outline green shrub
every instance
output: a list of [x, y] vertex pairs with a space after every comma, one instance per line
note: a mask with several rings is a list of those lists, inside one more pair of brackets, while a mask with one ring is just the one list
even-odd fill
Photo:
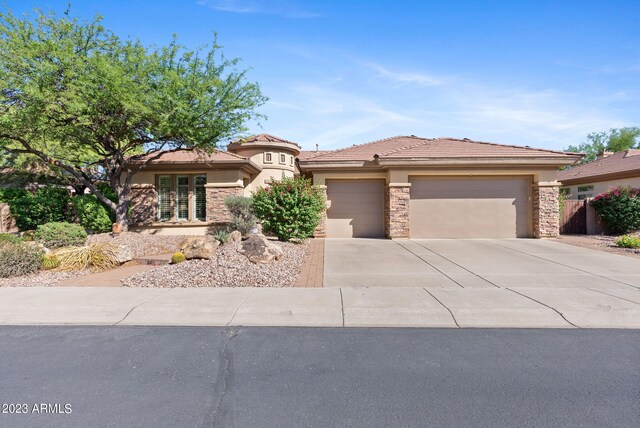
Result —
[[225, 229], [222, 229], [217, 231], [217, 232], [213, 234], [213, 237], [221, 243], [219, 244], [224, 244], [228, 242], [229, 238], [229, 231]]
[[640, 237], [635, 237], [627, 235], [625, 235], [616, 240], [616, 244], [618, 247], [627, 248], [640, 248]]
[[640, 229], [640, 189], [636, 189], [629, 187], [615, 187], [604, 193], [598, 195], [590, 202], [600, 217], [605, 227], [609, 233], [616, 234], [626, 233]]
[[57, 268], [60, 266], [60, 261], [56, 255], [54, 254], [45, 254], [42, 258], [42, 262], [41, 262], [43, 270], [49, 270]]
[[233, 196], [225, 199], [225, 204], [229, 210], [231, 217], [230, 226], [231, 230], [238, 230], [244, 235], [248, 234], [252, 229], [256, 227], [257, 219], [252, 210], [252, 198], [249, 197]]
[[0, 235], [0, 244], [3, 243], [10, 243], [15, 244], [21, 242], [23, 242], [23, 239], [15, 235], [7, 233], [3, 233], [1, 234]]
[[35, 234], [35, 238], [43, 242], [44, 245], [48, 248], [56, 248], [68, 246], [76, 246], [83, 245], [87, 238], [87, 234], [80, 225], [63, 222], [52, 222], [37, 227]]
[[181, 252], [177, 252], [172, 255], [171, 262], [173, 264], [177, 264], [186, 261], [186, 256]]
[[312, 236], [320, 220], [320, 215], [325, 208], [325, 201], [322, 191], [318, 188], [312, 185], [311, 181], [303, 178], [284, 178], [280, 181], [271, 180], [268, 187], [259, 189], [253, 194], [253, 211], [262, 222], [264, 231], [268, 233], [273, 233], [279, 240], [286, 241], [294, 238], [303, 239]]
[[5, 188], [0, 188], [0, 203], [9, 203], [14, 200], [28, 195], [27, 191], [23, 189]]
[[113, 224], [115, 220], [115, 216], [112, 211], [108, 209], [101, 203], [100, 203], [95, 195], [82, 195], [72, 198], [72, 202], [81, 225], [85, 228], [98, 233], [110, 232]]
[[39, 270], [43, 253], [43, 250], [36, 245], [28, 243], [11, 243], [5, 242], [0, 244], [0, 277], [7, 277], [25, 275]]
[[9, 201], [11, 214], [14, 218], [19, 229], [24, 230], [36, 229], [40, 225], [51, 222], [57, 222], [66, 221], [71, 218], [73, 213], [70, 204], [70, 198], [67, 189], [53, 186], [48, 186], [36, 190], [33, 194], [27, 193], [20, 197], [17, 197]]

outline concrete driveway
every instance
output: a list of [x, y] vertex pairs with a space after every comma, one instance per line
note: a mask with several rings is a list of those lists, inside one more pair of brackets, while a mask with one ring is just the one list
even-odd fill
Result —
[[339, 286], [345, 325], [393, 325], [412, 326], [416, 325], [445, 326], [452, 320], [457, 327], [535, 327], [640, 328], [640, 263], [636, 259], [545, 240], [510, 239], [500, 240], [404, 240], [400, 241], [355, 239], [343, 240], [326, 240], [324, 286], [329, 290]]
[[640, 262], [636, 259], [573, 246], [549, 240], [517, 239], [449, 240], [417, 240], [329, 239], [325, 241], [325, 260], [324, 287], [420, 287], [442, 289], [536, 287], [544, 287], [618, 289], [640, 288]]

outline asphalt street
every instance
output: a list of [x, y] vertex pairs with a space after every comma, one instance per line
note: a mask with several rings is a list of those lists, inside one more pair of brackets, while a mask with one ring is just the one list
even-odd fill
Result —
[[427, 329], [389, 329], [152, 327], [0, 327], [0, 427], [188, 427], [209, 426], [232, 427], [411, 427], [415, 426], [628, 427], [640, 425], [640, 330]]

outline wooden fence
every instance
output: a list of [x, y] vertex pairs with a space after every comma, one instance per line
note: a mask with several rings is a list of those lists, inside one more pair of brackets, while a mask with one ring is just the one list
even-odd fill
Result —
[[560, 221], [560, 234], [587, 234], [587, 200], [564, 200], [564, 208], [562, 209]]

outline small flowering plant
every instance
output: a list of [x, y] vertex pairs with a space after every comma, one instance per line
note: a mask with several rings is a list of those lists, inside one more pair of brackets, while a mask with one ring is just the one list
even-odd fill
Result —
[[598, 195], [591, 201], [591, 205], [596, 211], [602, 220], [608, 232], [614, 234], [621, 234], [626, 233], [640, 229], [640, 189], [636, 188], [618, 186], [613, 188], [606, 192]]
[[280, 180], [272, 180], [267, 183], [267, 187], [259, 189], [253, 193], [253, 211], [262, 222], [263, 230], [268, 233], [272, 233], [282, 241], [287, 241], [293, 239], [302, 239], [312, 236], [315, 229], [319, 223], [321, 214], [325, 208], [325, 199], [322, 191], [308, 180], [300, 177], [290, 178], [284, 177]]

